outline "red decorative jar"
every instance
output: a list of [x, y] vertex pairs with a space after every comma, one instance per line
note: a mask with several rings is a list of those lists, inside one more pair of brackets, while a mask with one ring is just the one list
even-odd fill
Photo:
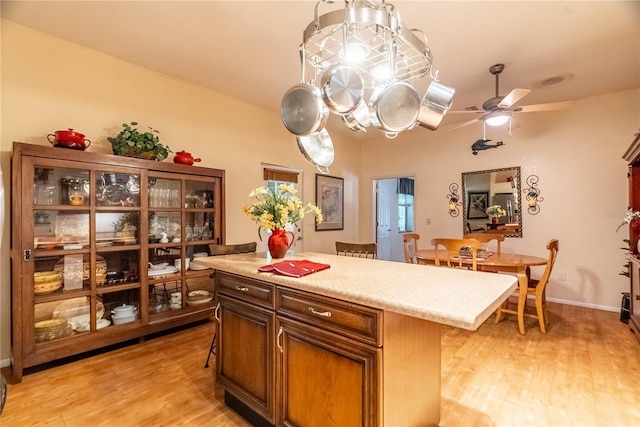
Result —
[[[284, 258], [288, 249], [293, 245], [295, 235], [291, 232], [280, 229], [273, 229], [271, 235], [268, 240], [268, 249], [270, 253], [272, 258]], [[290, 241], [288, 236], [290, 235]]]
[[492, 224], [497, 224], [499, 220], [500, 219], [496, 216], [493, 216], [491, 219]]

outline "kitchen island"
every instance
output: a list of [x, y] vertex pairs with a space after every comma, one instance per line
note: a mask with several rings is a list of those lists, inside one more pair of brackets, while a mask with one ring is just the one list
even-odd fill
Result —
[[472, 330], [477, 329], [515, 289], [517, 281], [514, 276], [314, 253], [303, 253], [277, 262], [303, 259], [330, 265], [328, 269], [297, 278], [271, 273], [258, 272], [258, 268], [270, 262], [264, 253], [198, 258], [196, 262], [215, 269], [219, 323], [216, 359], [217, 379], [225, 389], [225, 402], [255, 425], [390, 426], [412, 426], [437, 425], [440, 418], [440, 324]]

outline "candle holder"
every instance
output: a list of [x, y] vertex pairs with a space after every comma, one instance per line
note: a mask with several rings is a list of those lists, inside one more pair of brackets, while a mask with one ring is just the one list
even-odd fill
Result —
[[540, 191], [537, 187], [539, 179], [536, 175], [531, 175], [526, 178], [526, 183], [528, 187], [523, 189], [523, 192], [526, 196], [528, 206], [527, 210], [529, 214], [534, 215], [538, 214], [540, 210], [538, 203], [545, 199], [540, 195]]
[[456, 217], [460, 214], [459, 207], [461, 204], [460, 198], [458, 192], [459, 187], [457, 183], [452, 183], [449, 187], [450, 194], [446, 195], [449, 200], [449, 213], [451, 217]]

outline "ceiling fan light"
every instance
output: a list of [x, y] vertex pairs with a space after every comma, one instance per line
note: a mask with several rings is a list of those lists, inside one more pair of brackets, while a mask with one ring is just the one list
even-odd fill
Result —
[[506, 114], [498, 114], [494, 115], [491, 115], [488, 117], [484, 119], [484, 120], [487, 125], [494, 126], [500, 126], [508, 122], [510, 118], [510, 115]]

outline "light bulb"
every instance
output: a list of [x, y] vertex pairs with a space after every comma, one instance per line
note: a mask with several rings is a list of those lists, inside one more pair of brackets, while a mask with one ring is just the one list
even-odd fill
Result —
[[358, 40], [353, 40], [355, 41], [350, 41], [340, 50], [340, 54], [343, 59], [345, 63], [354, 64], [361, 63], [369, 54], [370, 50], [366, 43], [362, 42]]
[[506, 123], [510, 119], [510, 115], [506, 114], [499, 113], [495, 115], [490, 115], [490, 116], [484, 119], [485, 123], [491, 126], [500, 126]]

